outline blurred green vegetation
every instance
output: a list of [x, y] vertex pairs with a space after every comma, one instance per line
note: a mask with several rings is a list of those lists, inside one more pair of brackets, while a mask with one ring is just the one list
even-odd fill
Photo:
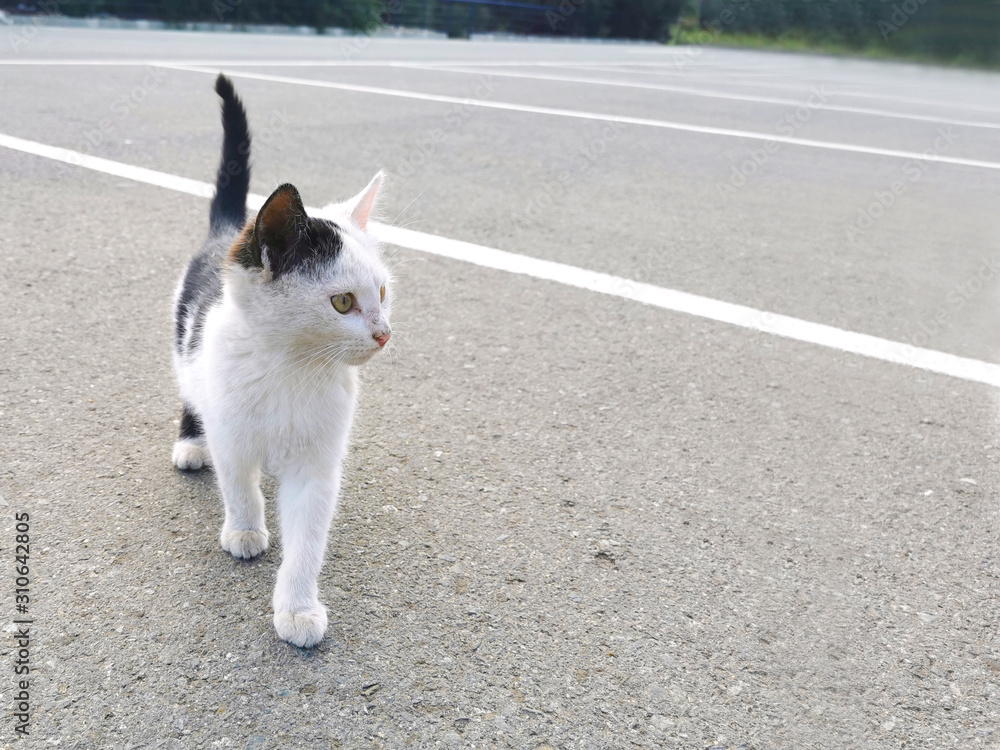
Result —
[[918, 58], [986, 66], [1000, 66], [1000, 0], [304, 0], [295, 3], [276, 0], [0, 0], [0, 7], [17, 12], [159, 20], [175, 25], [210, 22], [236, 25], [273, 24], [314, 27], [321, 32], [336, 27], [369, 34], [384, 25], [430, 29], [461, 37], [483, 32], [600, 38], [617, 38], [692, 44], [724, 44]]
[[275, 0], [32, 0], [0, 0], [0, 6], [16, 12], [19, 4], [22, 12], [58, 13], [81, 17], [109, 16], [128, 19], [162, 20], [174, 24], [198, 23], [273, 24], [314, 27], [321, 31], [334, 27], [370, 33], [382, 25], [424, 28], [446, 32], [452, 36], [464, 36], [471, 32], [487, 32], [667, 41], [672, 26], [676, 23], [683, 0], [306, 0], [294, 3]]
[[991, 67], [1000, 66], [1000, 0], [687, 0], [675, 31], [675, 41], [682, 43], [710, 43], [773, 47], [798, 50], [811, 49], [835, 52], [860, 52], [868, 55], [908, 57]]
[[57, 8], [56, 12], [73, 17], [113, 17], [127, 19], [159, 20], [172, 24], [201, 23], [225, 23], [238, 25], [265, 24], [314, 27], [321, 32], [328, 28], [337, 27], [360, 31], [378, 28], [382, 20], [380, 16], [386, 5], [378, 0], [308, 0], [299, 3], [281, 2], [277, 0], [39, 0], [34, 3], [25, 3], [21, 0], [21, 6], [36, 6], [39, 12], [48, 13]]

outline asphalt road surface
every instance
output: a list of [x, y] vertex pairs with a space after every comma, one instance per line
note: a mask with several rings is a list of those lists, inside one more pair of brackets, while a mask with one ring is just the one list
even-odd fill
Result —
[[[1000, 747], [998, 608], [997, 386], [840, 350], [838, 330], [984, 362], [997, 362], [1000, 174], [1000, 76], [991, 73], [774, 53], [612, 44], [340, 38], [42, 29], [19, 45], [8, 26], [0, 58], [0, 138], [0, 181], [0, 496], [3, 628], [30, 618], [29, 739], [16, 737], [18, 639], [0, 642], [0, 748], [502, 748], [927, 749]], [[248, 564], [235, 561], [217, 543], [223, 510], [211, 473], [182, 475], [169, 462], [180, 406], [171, 368], [170, 298], [178, 274], [206, 231], [208, 200], [100, 162], [67, 163], [42, 152], [47, 145], [192, 180], [212, 181], [221, 133], [211, 75], [231, 70], [255, 130], [253, 192], [294, 181], [309, 206], [354, 194], [382, 166], [392, 175], [383, 220], [422, 233], [597, 272], [831, 327], [823, 340], [801, 341], [629, 299], [628, 282], [606, 294], [412, 249], [389, 247], [397, 272], [393, 352], [367, 367], [349, 462], [319, 590], [331, 613], [326, 640], [308, 651], [276, 639], [269, 604], [281, 547]], [[16, 612], [16, 513], [30, 514], [30, 604]]]

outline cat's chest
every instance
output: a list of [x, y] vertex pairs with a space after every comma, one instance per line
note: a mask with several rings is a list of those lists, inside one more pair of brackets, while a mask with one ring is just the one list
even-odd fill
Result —
[[270, 383], [262, 382], [256, 401], [259, 421], [258, 426], [269, 444], [282, 451], [301, 452], [316, 446], [326, 447], [344, 442], [352, 421], [357, 389], [356, 376], [352, 368], [332, 375], [305, 380], [288, 379]]

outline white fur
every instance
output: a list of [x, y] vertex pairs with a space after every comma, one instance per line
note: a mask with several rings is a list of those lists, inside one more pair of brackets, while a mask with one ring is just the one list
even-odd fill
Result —
[[176, 468], [187, 471], [195, 471], [204, 467], [209, 461], [207, 450], [202, 440], [186, 438], [176, 441], [174, 445], [172, 460]]
[[[380, 178], [359, 196], [369, 204], [358, 222], [358, 199], [327, 207], [323, 215], [335, 219], [344, 232], [343, 250], [332, 269], [321, 269], [316, 277], [291, 273], [272, 281], [269, 272], [230, 264], [225, 271], [222, 299], [206, 314], [203, 343], [191, 359], [174, 358], [182, 397], [200, 416], [226, 509], [220, 544], [236, 558], [254, 557], [268, 548], [268, 538], [259, 481], [262, 470], [275, 475], [279, 482], [277, 497], [283, 555], [273, 595], [274, 625], [279, 637], [301, 647], [313, 646], [323, 638], [327, 621], [325, 608], [318, 600], [317, 578], [323, 563], [328, 527], [334, 515], [358, 390], [357, 368], [380, 350], [374, 336], [390, 333], [391, 281], [374, 240], [363, 230]], [[331, 306], [332, 295], [353, 292], [360, 309], [342, 315]], [[193, 446], [175, 447], [175, 460], [192, 462]], [[379, 288], [386, 285], [385, 301], [380, 303]]]

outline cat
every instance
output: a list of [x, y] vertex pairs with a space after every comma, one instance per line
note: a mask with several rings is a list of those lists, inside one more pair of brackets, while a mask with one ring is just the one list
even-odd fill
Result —
[[384, 179], [381, 170], [355, 198], [323, 208], [321, 219], [308, 216], [298, 191], [290, 183], [278, 186], [253, 219], [247, 221], [250, 137], [247, 116], [230, 80], [220, 73], [214, 87], [222, 100], [223, 148], [211, 207], [209, 237], [187, 266], [174, 299], [175, 344], [174, 363], [183, 404], [180, 434], [172, 452], [176, 468], [191, 471], [212, 464], [224, 502], [225, 518], [221, 533], [221, 547], [237, 558], [253, 558], [269, 548], [259, 476], [265, 470], [278, 479], [277, 503], [283, 552], [273, 595], [273, 624], [279, 638], [301, 647], [312, 647], [323, 638], [327, 624], [326, 608], [319, 602], [317, 580], [324, 558], [327, 534], [335, 510], [358, 389], [357, 369], [383, 349], [391, 336], [392, 279], [368, 226]]

